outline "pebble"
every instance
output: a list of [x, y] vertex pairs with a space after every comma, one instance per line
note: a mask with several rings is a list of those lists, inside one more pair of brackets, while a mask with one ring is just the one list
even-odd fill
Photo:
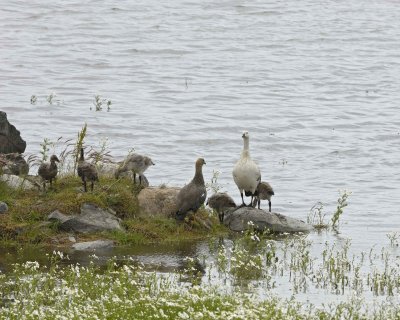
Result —
[[8, 207], [6, 203], [5, 202], [1, 202], [0, 200], [0, 214], [6, 213], [8, 211]]

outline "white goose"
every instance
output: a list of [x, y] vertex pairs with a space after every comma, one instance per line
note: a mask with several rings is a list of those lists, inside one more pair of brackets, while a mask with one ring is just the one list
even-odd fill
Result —
[[261, 174], [257, 164], [251, 159], [249, 151], [249, 134], [246, 130], [242, 136], [244, 143], [243, 151], [239, 160], [235, 165], [232, 173], [235, 182], [240, 192], [242, 200], [242, 205], [246, 205], [243, 198], [243, 190], [246, 196], [251, 196], [251, 200], [250, 205], [252, 205], [256, 190], [258, 185], [261, 181]]

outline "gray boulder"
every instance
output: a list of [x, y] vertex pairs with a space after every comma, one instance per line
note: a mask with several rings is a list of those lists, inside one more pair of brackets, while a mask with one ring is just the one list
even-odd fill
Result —
[[20, 133], [15, 127], [8, 122], [7, 117], [7, 113], [0, 111], [0, 153], [23, 153], [26, 148], [26, 142], [21, 138]]
[[72, 245], [72, 248], [76, 250], [83, 251], [92, 251], [102, 249], [106, 249], [114, 247], [114, 242], [111, 240], [98, 240], [94, 241], [80, 242]]
[[0, 214], [6, 213], [8, 211], [8, 207], [6, 203], [1, 201], [0, 202]]
[[3, 174], [1, 175], [0, 176], [0, 181], [2, 181], [6, 183], [9, 188], [16, 189], [28, 190], [35, 189], [39, 190], [41, 187], [40, 183], [37, 181], [37, 177], [33, 176], [24, 176], [22, 177], [14, 175], [7, 174]]
[[60, 229], [67, 231], [71, 231], [83, 233], [86, 233], [102, 231], [118, 230], [123, 231], [123, 229], [120, 223], [121, 220], [115, 216], [115, 214], [109, 209], [105, 210], [98, 207], [92, 204], [84, 203], [81, 208], [81, 215], [65, 215], [57, 210], [51, 213], [48, 217], [49, 220], [55, 220], [60, 222]]
[[271, 212], [250, 207], [241, 207], [227, 210], [225, 213], [224, 224], [232, 230], [240, 232], [249, 229], [249, 221], [254, 224], [253, 228], [260, 231], [268, 229], [273, 232], [277, 232], [281, 233], [288, 232], [309, 232], [313, 230], [312, 226], [300, 220], [282, 215], [282, 214]]
[[140, 191], [138, 198], [140, 213], [143, 215], [167, 216], [166, 217], [174, 216], [177, 210], [177, 196], [181, 188], [173, 187], [149, 187]]
[[61, 223], [63, 223], [71, 219], [73, 216], [66, 215], [62, 213], [58, 210], [56, 210], [54, 211], [48, 215], [48, 220], [59, 221]]

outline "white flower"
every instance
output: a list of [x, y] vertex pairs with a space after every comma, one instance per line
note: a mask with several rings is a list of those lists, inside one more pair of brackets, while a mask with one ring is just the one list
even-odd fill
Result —
[[179, 318], [184, 319], [189, 319], [189, 315], [185, 312], [179, 312], [178, 314]]

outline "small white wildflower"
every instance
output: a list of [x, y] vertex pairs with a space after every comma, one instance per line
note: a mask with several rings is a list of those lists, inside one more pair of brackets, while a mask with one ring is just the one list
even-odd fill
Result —
[[184, 319], [189, 319], [189, 315], [185, 312], [179, 312], [178, 315], [179, 318]]
[[255, 241], [260, 242], [260, 238], [255, 234], [254, 233], [251, 237], [252, 240]]

